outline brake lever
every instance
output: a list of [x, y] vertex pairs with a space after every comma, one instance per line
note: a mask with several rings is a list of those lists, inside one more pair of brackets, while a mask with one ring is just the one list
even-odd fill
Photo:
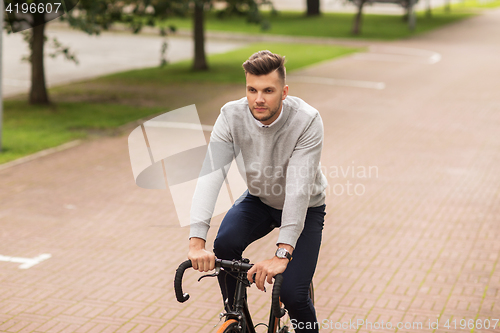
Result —
[[208, 274], [201, 276], [198, 280], [198, 282], [202, 280], [201, 279], [208, 277], [215, 277], [219, 275], [221, 267], [220, 269], [220, 267], [216, 267], [215, 270], [216, 271], [212, 274]]

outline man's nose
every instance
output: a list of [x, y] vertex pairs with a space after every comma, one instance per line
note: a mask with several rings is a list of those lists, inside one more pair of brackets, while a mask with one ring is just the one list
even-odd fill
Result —
[[263, 94], [264, 93], [258, 92], [257, 96], [256, 103], [261, 104], [265, 103], [265, 100]]

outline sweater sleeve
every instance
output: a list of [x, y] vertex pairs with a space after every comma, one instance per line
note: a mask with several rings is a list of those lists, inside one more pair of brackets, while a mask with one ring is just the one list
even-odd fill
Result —
[[295, 248], [298, 239], [304, 227], [304, 223], [315, 178], [318, 171], [320, 161], [323, 142], [323, 124], [320, 116], [318, 113], [300, 137], [289, 161], [286, 174], [286, 181], [285, 198], [282, 215], [282, 220], [277, 244], [281, 243], [288, 244]]
[[210, 222], [214, 211], [217, 198], [234, 156], [233, 141], [231, 135], [229, 126], [222, 112], [221, 112], [214, 126], [201, 171], [198, 178], [192, 202], [190, 213], [190, 237], [198, 237], [206, 240]]

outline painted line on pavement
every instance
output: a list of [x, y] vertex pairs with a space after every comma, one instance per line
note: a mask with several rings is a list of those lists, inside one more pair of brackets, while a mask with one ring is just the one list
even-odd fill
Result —
[[386, 86], [384, 82], [361, 81], [357, 80], [338, 79], [321, 77], [305, 76], [288, 76], [287, 81], [306, 83], [320, 84], [341, 86], [345, 86], [352, 87], [373, 89], [380, 90], [385, 89]]
[[50, 258], [51, 258], [51, 254], [49, 254], [45, 253], [33, 258], [28, 258], [16, 257], [6, 256], [0, 255], [0, 261], [9, 262], [21, 263], [21, 264], [18, 268], [22, 269], [26, 269], [30, 268], [39, 263]]
[[404, 62], [428, 64], [434, 64], [441, 61], [442, 57], [439, 53], [432, 51], [419, 49], [400, 47], [372, 46], [370, 46], [368, 53], [357, 53], [352, 56], [353, 59], [358, 60], [380, 61], [393, 62]]
[[168, 128], [185, 129], [196, 130], [200, 130], [207, 131], [211, 132], [213, 130], [213, 126], [209, 125], [202, 125], [193, 123], [173, 122], [164, 122], [157, 121], [149, 123], [148, 123], [147, 127]]

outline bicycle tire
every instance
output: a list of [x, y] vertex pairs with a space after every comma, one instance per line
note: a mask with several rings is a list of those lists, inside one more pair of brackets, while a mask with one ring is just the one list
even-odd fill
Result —
[[241, 331], [238, 328], [239, 323], [237, 320], [233, 319], [228, 319], [230, 320], [225, 321], [217, 331], [217, 333], [237, 333]]

